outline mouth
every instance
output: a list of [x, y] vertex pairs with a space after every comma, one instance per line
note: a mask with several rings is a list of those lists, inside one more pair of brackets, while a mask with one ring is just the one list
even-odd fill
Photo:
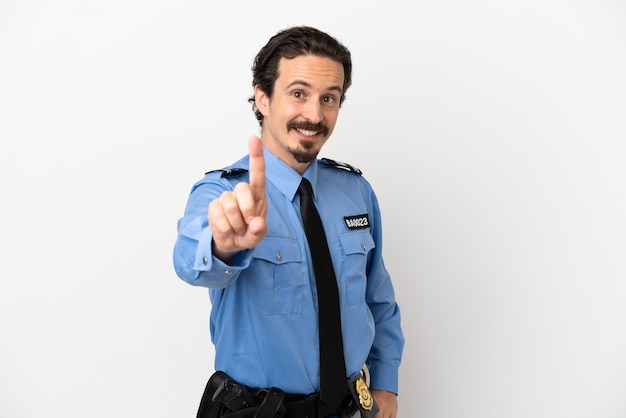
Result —
[[295, 128], [297, 129], [295, 130], [304, 136], [308, 137], [312, 137], [316, 136], [320, 133], [319, 131], [307, 130], [299, 128]]
[[329, 130], [327, 126], [321, 123], [315, 123], [315, 124], [304, 122], [300, 122], [290, 121], [287, 126], [289, 130], [293, 129], [303, 138], [308, 138], [312, 139], [321, 136], [326, 136]]

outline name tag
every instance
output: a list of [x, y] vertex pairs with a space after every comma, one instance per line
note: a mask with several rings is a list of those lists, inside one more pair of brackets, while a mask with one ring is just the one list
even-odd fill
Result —
[[363, 215], [350, 216], [344, 217], [344, 221], [348, 229], [360, 229], [369, 228], [370, 224], [368, 214], [361, 214]]

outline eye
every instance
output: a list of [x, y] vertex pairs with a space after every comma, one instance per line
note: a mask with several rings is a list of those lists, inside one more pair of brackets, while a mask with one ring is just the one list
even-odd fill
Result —
[[324, 96], [322, 99], [323, 103], [330, 104], [331, 104], [335, 103], [336, 99], [334, 96]]
[[300, 91], [294, 91], [292, 94], [294, 97], [299, 99], [304, 97], [303, 93]]

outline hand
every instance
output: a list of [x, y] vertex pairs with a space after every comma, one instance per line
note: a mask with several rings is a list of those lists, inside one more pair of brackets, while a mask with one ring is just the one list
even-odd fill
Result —
[[253, 248], [266, 236], [268, 228], [266, 221], [267, 203], [265, 167], [262, 144], [258, 137], [254, 136], [249, 139], [249, 183], [242, 182], [237, 184], [233, 191], [224, 191], [221, 196], [210, 203], [208, 210], [208, 220], [213, 236], [213, 254], [223, 261], [230, 261], [234, 255], [243, 250]]
[[372, 390], [371, 393], [375, 401], [379, 408], [379, 412], [375, 416], [375, 418], [396, 418], [397, 415], [398, 405], [397, 397], [395, 393], [390, 392], [382, 390]]

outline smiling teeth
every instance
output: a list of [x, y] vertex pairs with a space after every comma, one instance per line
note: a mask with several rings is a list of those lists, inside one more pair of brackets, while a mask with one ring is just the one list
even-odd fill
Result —
[[318, 132], [316, 131], [312, 131], [308, 130], [298, 129], [299, 130], [297, 131], [306, 136], [313, 136], [317, 135]]

